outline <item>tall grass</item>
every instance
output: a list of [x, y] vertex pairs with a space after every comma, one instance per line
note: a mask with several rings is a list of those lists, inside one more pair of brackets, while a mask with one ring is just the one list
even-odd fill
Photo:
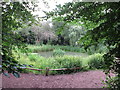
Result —
[[70, 46], [66, 46], [54, 45], [56, 46], [52, 45], [28, 45], [28, 47], [31, 53], [32, 52], [37, 52], [35, 53], [46, 51], [53, 51], [55, 49], [61, 49], [65, 51], [78, 52], [85, 52], [85, 50], [83, 48]]
[[70, 46], [66, 46], [56, 45], [28, 45], [29, 51], [30, 52], [38, 53], [39, 52], [43, 52], [52, 51], [58, 49], [60, 49], [66, 51], [75, 52], [86, 53], [90, 55], [97, 53], [103, 53], [107, 52], [107, 47], [102, 45], [96, 48], [98, 49], [95, 49], [95, 47], [90, 47], [86, 52], [85, 49], [82, 47], [75, 46], [77, 47]]
[[47, 51], [52, 51], [56, 48], [54, 46], [48, 45], [28, 45], [28, 48], [30, 52], [35, 52], [35, 53]]

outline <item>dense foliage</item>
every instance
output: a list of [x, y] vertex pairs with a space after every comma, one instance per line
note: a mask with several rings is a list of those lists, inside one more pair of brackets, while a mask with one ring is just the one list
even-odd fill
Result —
[[35, 44], [35, 39], [36, 41], [35, 37], [35, 33], [31, 31], [28, 31], [28, 33], [23, 33], [21, 30], [18, 34], [22, 37], [20, 38], [23, 38], [23, 42], [29, 44]]
[[19, 69], [20, 64], [18, 64], [18, 61], [16, 61], [13, 55], [13, 49], [15, 52], [15, 48], [18, 47], [20, 49], [25, 49], [26, 47], [24, 43], [23, 43], [24, 41], [22, 37], [21, 39], [21, 35], [15, 32], [19, 28], [23, 26], [23, 24], [31, 25], [35, 20], [32, 14], [31, 15], [31, 11], [33, 11], [35, 7], [34, 4], [34, 3], [30, 5], [33, 5], [33, 7], [30, 7], [29, 2], [2, 2], [2, 38], [3, 36], [2, 41], [2, 50], [1, 55], [2, 53], [2, 71], [4, 75], [8, 76], [8, 74], [6, 73], [4, 73], [4, 71], [8, 71], [9, 73], [13, 73], [14, 76], [19, 77], [18, 71], [21, 71], [20, 67]]
[[50, 25], [49, 26], [50, 22], [48, 21], [40, 21], [42, 22], [38, 22], [36, 26], [36, 24], [32, 24], [31, 26], [26, 25], [22, 28], [21, 28], [16, 32], [18, 32], [22, 35], [25, 40], [25, 42], [29, 43], [30, 45], [29, 41], [33, 40], [31, 41], [34, 41], [31, 43], [35, 44], [33, 43], [38, 44], [49, 44], [50, 42], [55, 40], [56, 41], [57, 40], [57, 36], [55, 34], [53, 30], [52, 32]]
[[78, 25], [69, 24], [67, 23], [66, 25], [66, 22], [62, 21], [53, 20], [53, 21], [52, 25], [53, 24], [52, 28], [53, 32], [54, 30], [55, 32], [58, 37], [58, 39], [56, 43], [60, 45], [67, 45], [76, 46], [79, 44], [77, 42], [81, 36], [82, 37], [85, 33], [85, 31], [83, 27]]
[[104, 43], [102, 44], [106, 45], [109, 50], [105, 55], [104, 53], [105, 65], [105, 69], [107, 73], [111, 70], [115, 72], [118, 78], [114, 81], [116, 82], [110, 84], [110, 87], [115, 88], [120, 88], [120, 15], [119, 17], [120, 9], [120, 2], [74, 2], [70, 3], [67, 3], [64, 5], [63, 6], [59, 5], [58, 6], [54, 11], [47, 13], [47, 18], [51, 17], [52, 16], [54, 20], [64, 21], [67, 23], [78, 23], [81, 25], [85, 26], [87, 31], [85, 36], [82, 37], [80, 41], [80, 42], [84, 47], [86, 49], [89, 47], [93, 45], [97, 46], [100, 43]]

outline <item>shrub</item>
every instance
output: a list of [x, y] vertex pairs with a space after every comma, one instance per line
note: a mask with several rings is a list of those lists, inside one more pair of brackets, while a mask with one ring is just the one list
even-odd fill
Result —
[[[57, 56], [50, 60], [52, 60], [51, 66], [52, 65], [51, 69], [52, 68], [57, 68], [55, 69], [59, 68], [57, 69], [62, 68], [69, 68], [82, 67], [82, 63], [81, 58], [72, 56], [67, 56], [65, 55], [62, 57]], [[58, 74], [65, 73], [70, 73], [76, 70], [66, 70], [64, 71], [54, 71], [50, 73], [54, 74], [52, 73], [56, 74], [54, 73]]]
[[94, 54], [88, 57], [89, 60], [88, 63], [90, 69], [99, 69], [103, 68], [104, 64], [104, 62], [103, 55], [98, 53], [96, 54]]
[[55, 49], [53, 52], [53, 56], [63, 56], [65, 53], [66, 52], [60, 49]]
[[28, 57], [30, 60], [31, 61], [36, 61], [38, 57], [38, 55], [33, 54], [29, 54]]
[[104, 53], [108, 51], [107, 47], [101, 44], [97, 46], [91, 46], [91, 47], [87, 49], [87, 53], [90, 55], [97, 53]]
[[82, 65], [82, 63], [79, 57], [71, 56], [64, 56], [62, 57], [57, 57], [53, 58], [55, 59], [58, 64], [59, 62], [60, 67], [65, 68], [70, 68], [77, 67], [81, 67]]
[[120, 87], [120, 76], [117, 75], [117, 76], [109, 78], [107, 78], [107, 81], [105, 81], [106, 86], [104, 87], [111, 88], [111, 90], [115, 90], [114, 89], [118, 90]]

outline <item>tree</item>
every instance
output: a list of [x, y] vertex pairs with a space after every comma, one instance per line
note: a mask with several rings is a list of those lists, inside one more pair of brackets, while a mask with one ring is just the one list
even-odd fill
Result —
[[47, 44], [52, 40], [56, 40], [57, 37], [56, 36], [52, 30], [51, 29], [50, 25], [48, 25], [52, 22], [46, 21], [41, 21], [40, 24], [40, 26], [33, 25], [31, 28], [32, 30], [36, 35], [37, 44], [38, 43], [42, 43], [40, 44], [44, 43], [42, 44]]
[[22, 65], [18, 63], [18, 62], [13, 55], [13, 50], [14, 52], [16, 47], [20, 49], [25, 49], [26, 47], [26, 46], [23, 42], [23, 40], [20, 35], [20, 34], [13, 32], [19, 29], [17, 28], [22, 28], [23, 26], [23, 24], [31, 25], [35, 20], [34, 16], [30, 13], [35, 9], [35, 5], [34, 3], [26, 2], [3, 2], [1, 3], [2, 5], [2, 38], [3, 36], [2, 41], [2, 50], [1, 55], [2, 53], [2, 71], [4, 75], [9, 76], [8, 74], [3, 71], [8, 71], [8, 73], [13, 73], [14, 76], [19, 77], [18, 71], [21, 71], [20, 65], [21, 67]]
[[[30, 38], [32, 39], [30, 40], [34, 41], [32, 42], [38, 44], [43, 44], [44, 41], [45, 43], [45, 41], [49, 43], [51, 40], [56, 40], [57, 38], [55, 34], [51, 29], [51, 28], [49, 24], [51, 22], [46, 21], [48, 22], [43, 21], [45, 22], [41, 21], [40, 23], [37, 23], [37, 25], [33, 24], [30, 26], [26, 26], [26, 24], [24, 28], [19, 28], [21, 29], [17, 30], [18, 33], [22, 33], [21, 34], [24, 38], [26, 43], [27, 42], [28, 43]], [[32, 32], [32, 35], [30, 36], [29, 30], [30, 31]], [[31, 37], [29, 38], [27, 37]]]
[[72, 24], [74, 23], [67, 23], [66, 25], [66, 22], [62, 21], [53, 20], [52, 25], [52, 29], [56, 34], [57, 36], [58, 34], [58, 44], [65, 45], [69, 45], [74, 46], [78, 45], [77, 42], [81, 36], [82, 37], [85, 33], [85, 31], [83, 27], [83, 26]]
[[109, 83], [111, 88], [120, 88], [120, 15], [119, 17], [120, 9], [120, 2], [74, 2], [70, 3], [67, 3], [64, 5], [63, 6], [59, 5], [58, 6], [55, 10], [48, 13], [46, 13], [46, 18], [53, 17], [57, 20], [61, 20], [67, 22], [67, 23], [76, 22], [76, 23], [80, 21], [84, 23], [80, 25], [83, 25], [87, 27], [87, 31], [85, 36], [81, 38], [80, 43], [82, 43], [85, 49], [89, 48], [90, 46], [95, 45], [95, 46], [99, 44], [100, 43], [104, 43], [102, 44], [106, 45], [109, 50], [105, 55], [104, 53], [105, 65], [105, 69], [106, 73], [110, 72], [111, 70], [115, 72], [117, 76], [116, 77], [118, 78], [113, 81], [115, 82]]

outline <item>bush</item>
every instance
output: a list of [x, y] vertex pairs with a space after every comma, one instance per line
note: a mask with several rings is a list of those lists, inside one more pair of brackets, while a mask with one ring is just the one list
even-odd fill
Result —
[[104, 62], [103, 55], [98, 53], [96, 54], [94, 54], [88, 57], [89, 59], [88, 64], [90, 69], [99, 69], [103, 68], [103, 67], [105, 63]]
[[65, 53], [66, 52], [60, 49], [55, 49], [53, 52], [53, 56], [63, 56]]
[[[60, 68], [69, 68], [82, 67], [82, 63], [81, 58], [72, 56], [66, 56], [66, 55], [62, 57], [57, 56], [50, 60], [52, 60], [51, 63], [52, 61], [51, 66], [52, 64], [51, 68], [59, 69]], [[64, 71], [54, 71], [50, 73], [55, 74], [67, 73], [71, 73], [76, 70], [66, 70]]]
[[118, 90], [120, 87], [120, 76], [114, 76], [116, 77], [107, 78], [107, 81], [105, 81], [106, 86], [104, 87], [108, 88], [111, 88], [111, 90], [115, 90], [114, 89]]
[[88, 50], [87, 48], [87, 53], [90, 55], [97, 53], [104, 53], [108, 51], [107, 47], [101, 44], [97, 46], [91, 46]]
[[37, 61], [38, 55], [33, 54], [29, 54], [28, 57], [30, 60], [30, 61], [34, 61], [35, 63], [36, 59]]
[[54, 58], [56, 62], [60, 65], [61, 68], [70, 68], [77, 67], [81, 67], [82, 65], [81, 59], [79, 57], [71, 56], [64, 56], [62, 57], [56, 57]]

